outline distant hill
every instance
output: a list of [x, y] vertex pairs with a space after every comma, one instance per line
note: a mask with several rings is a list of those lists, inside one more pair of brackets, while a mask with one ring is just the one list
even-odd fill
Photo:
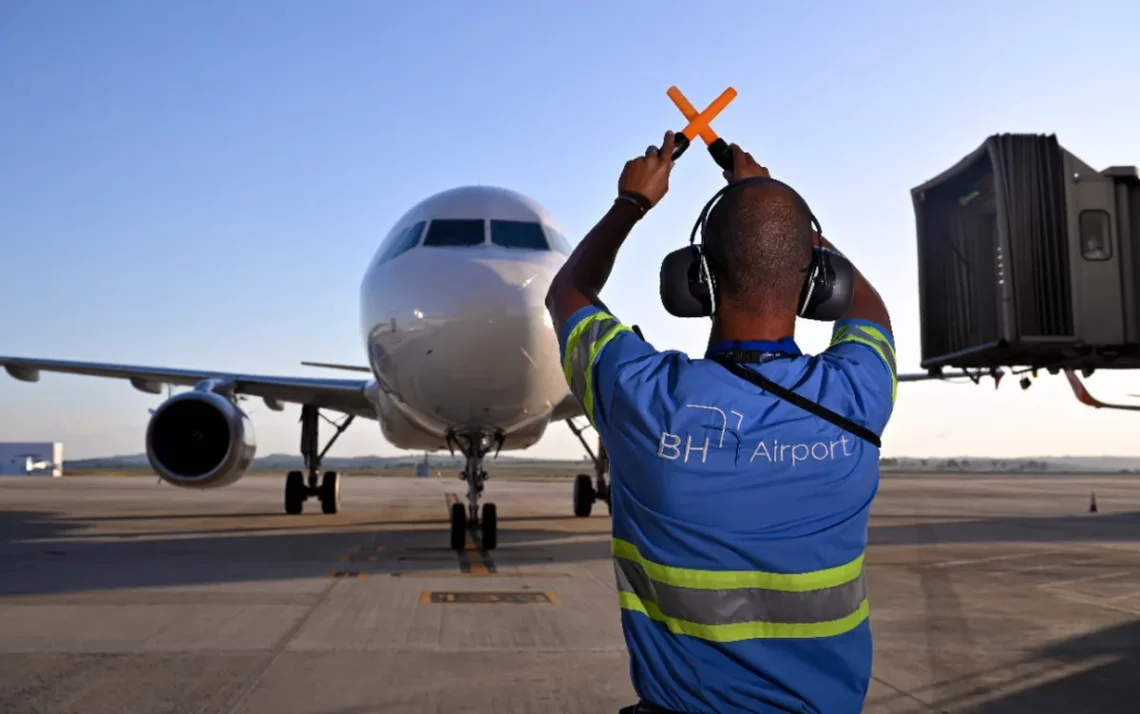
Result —
[[[997, 459], [980, 457], [932, 458], [900, 457], [882, 459], [881, 467], [884, 472], [975, 473], [1140, 473], [1140, 457], [1032, 457]], [[364, 472], [413, 468], [424, 459], [421, 453], [387, 457], [383, 456], [328, 457], [323, 462], [324, 469], [348, 472]], [[64, 471], [130, 471], [150, 469], [145, 453], [84, 459], [65, 460]], [[561, 469], [592, 473], [592, 464], [588, 459], [574, 460], [555, 460], [501, 454], [497, 460], [488, 459], [489, 471], [496, 462], [513, 469], [531, 466], [545, 470]], [[284, 472], [304, 469], [303, 460], [299, 455], [271, 454], [255, 459], [251, 470]], [[445, 453], [433, 453], [429, 457], [430, 468], [439, 470], [462, 469], [463, 458]]]
[[901, 472], [1028, 473], [1140, 473], [1140, 457], [1032, 457], [997, 459], [981, 457], [930, 458], [898, 457], [881, 459], [881, 470], [885, 472]]

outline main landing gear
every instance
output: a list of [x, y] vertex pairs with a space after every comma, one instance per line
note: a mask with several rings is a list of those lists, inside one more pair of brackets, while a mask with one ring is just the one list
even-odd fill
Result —
[[[340, 509], [340, 481], [336, 471], [326, 471], [321, 477], [320, 470], [321, 462], [328, 451], [353, 421], [354, 415], [349, 415], [339, 424], [321, 415], [317, 407], [303, 405], [301, 420], [302, 425], [301, 450], [307, 472], [307, 483], [305, 473], [301, 471], [292, 471], [287, 474], [285, 489], [285, 512], [294, 515], [302, 512], [304, 503], [310, 496], [320, 499], [322, 512], [326, 514], [336, 514]], [[337, 429], [323, 450], [319, 449], [319, 421], [322, 417]]]
[[599, 436], [597, 456], [593, 451], [583, 435], [583, 430], [579, 428], [571, 419], [567, 419], [567, 423], [584, 447], [594, 463], [595, 473], [593, 483], [589, 474], [580, 474], [575, 478], [574, 487], [574, 514], [578, 517], [590, 517], [593, 505], [597, 501], [604, 501], [610, 514], [612, 515], [612, 507], [610, 486], [607, 482], [606, 474], [609, 469], [608, 456]]
[[461, 552], [465, 549], [468, 530], [478, 530], [480, 536], [480, 545], [483, 550], [493, 550], [497, 545], [497, 510], [494, 503], [485, 503], [480, 514], [479, 502], [489, 475], [483, 468], [483, 460], [494, 445], [496, 457], [503, 444], [503, 434], [485, 435], [475, 435], [450, 433], [447, 437], [448, 444], [452, 451], [457, 447], [466, 458], [466, 463], [460, 478], [468, 483], [467, 507], [461, 501], [451, 504], [450, 523], [450, 548]]

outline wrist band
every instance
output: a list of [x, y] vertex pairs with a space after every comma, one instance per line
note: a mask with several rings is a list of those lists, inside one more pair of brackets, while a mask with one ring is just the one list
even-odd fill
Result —
[[617, 201], [623, 200], [629, 202], [638, 207], [643, 215], [647, 212], [647, 208], [641, 200], [633, 196], [627, 195], [620, 195], [614, 200]]

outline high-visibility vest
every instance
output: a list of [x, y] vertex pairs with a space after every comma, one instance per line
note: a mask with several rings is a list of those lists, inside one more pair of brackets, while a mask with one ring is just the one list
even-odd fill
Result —
[[[879, 484], [879, 449], [829, 422], [761, 391], [714, 362], [653, 348], [606, 311], [593, 306], [577, 311], [562, 328], [560, 340], [566, 381], [604, 441], [610, 460], [613, 522], [612, 559], [632, 684], [642, 700], [679, 712], [796, 711], [843, 714], [861, 712], [870, 682], [873, 650], [864, 562], [870, 506]], [[893, 338], [885, 328], [861, 319], [836, 323], [831, 346], [818, 356], [803, 355], [793, 340], [743, 342], [731, 348], [780, 357], [749, 368], [873, 432], [881, 434], [892, 412], [897, 383]]]

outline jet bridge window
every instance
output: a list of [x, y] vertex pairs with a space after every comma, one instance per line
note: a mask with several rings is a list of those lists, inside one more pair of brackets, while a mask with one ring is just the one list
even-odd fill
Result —
[[1079, 214], [1079, 225], [1082, 244], [1082, 255], [1085, 260], [1092, 261], [1106, 261], [1112, 257], [1111, 229], [1111, 220], [1109, 214], [1102, 210], [1085, 210]]
[[402, 231], [393, 237], [388, 246], [384, 251], [378, 263], [383, 263], [392, 260], [417, 245], [422, 234], [425, 223], [421, 221], [407, 227]]
[[541, 250], [549, 250], [546, 236], [541, 223], [506, 220], [491, 220], [491, 240], [494, 245], [516, 249]]
[[423, 245], [434, 247], [453, 247], [482, 245], [485, 241], [485, 227], [483, 219], [435, 219], [430, 224]]

